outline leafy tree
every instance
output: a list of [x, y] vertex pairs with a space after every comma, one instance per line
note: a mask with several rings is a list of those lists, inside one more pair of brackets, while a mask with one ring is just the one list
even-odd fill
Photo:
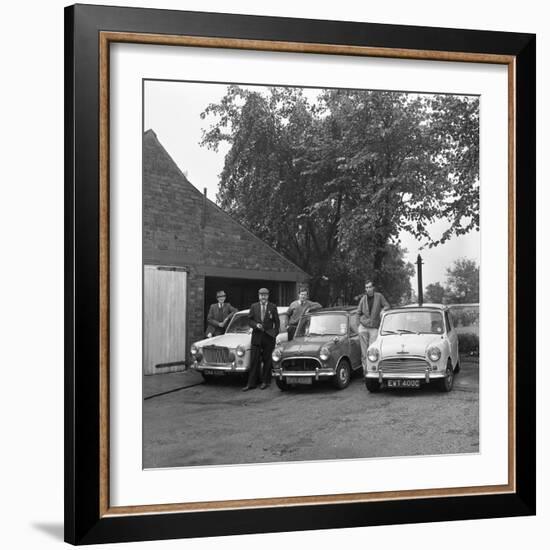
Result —
[[449, 222], [449, 226], [442, 236], [439, 242], [443, 242], [453, 235], [462, 235], [474, 230], [479, 230], [479, 100], [457, 96], [435, 96], [432, 104], [433, 110], [433, 129], [441, 147], [441, 155], [444, 160], [444, 166], [448, 171], [448, 176], [450, 184], [448, 196], [442, 205], [441, 216]]
[[447, 269], [447, 275], [446, 294], [450, 303], [475, 303], [479, 302], [479, 267], [475, 260], [460, 258], [454, 262], [453, 266]]
[[438, 282], [432, 283], [427, 286], [424, 292], [424, 301], [430, 303], [444, 303], [445, 297], [445, 288]]
[[[424, 96], [390, 92], [355, 90], [325, 90], [311, 103], [299, 88], [269, 88], [266, 94], [232, 85], [220, 103], [207, 106], [201, 117], [213, 117], [214, 121], [203, 134], [202, 145], [216, 149], [223, 140], [231, 145], [220, 178], [218, 199], [222, 207], [256, 234], [312, 275], [312, 294], [325, 303], [351, 297], [362, 290], [364, 278], [369, 277], [381, 282], [385, 292], [398, 302], [409, 293], [408, 280], [410, 269], [403, 261], [403, 253], [397, 245], [399, 233], [405, 229], [432, 247], [456, 234], [475, 229], [478, 223], [477, 155], [470, 141], [476, 142], [477, 99], [446, 96]], [[449, 221], [448, 230], [436, 239], [429, 232], [429, 225], [442, 216]]]

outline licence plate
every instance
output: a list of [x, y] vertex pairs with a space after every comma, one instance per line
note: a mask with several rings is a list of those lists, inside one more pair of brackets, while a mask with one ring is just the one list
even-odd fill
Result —
[[295, 377], [289, 376], [291, 377], [286, 377], [286, 382], [292, 384], [303, 384], [305, 385], [312, 384], [312, 378], [310, 377]]
[[420, 380], [410, 379], [412, 380], [406, 379], [388, 379], [386, 381], [387, 387], [392, 388], [420, 388]]
[[205, 375], [222, 376], [224, 375], [224, 373], [223, 371], [208, 369], [203, 370], [203, 371]]

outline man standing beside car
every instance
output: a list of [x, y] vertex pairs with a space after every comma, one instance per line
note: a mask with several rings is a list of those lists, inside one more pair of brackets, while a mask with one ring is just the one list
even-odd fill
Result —
[[207, 317], [208, 327], [207, 325], [206, 336], [209, 338], [224, 334], [228, 324], [232, 317], [238, 310], [229, 303], [225, 303], [226, 295], [222, 289], [216, 292], [217, 303], [211, 305]]
[[288, 341], [292, 340], [299, 321], [306, 312], [310, 310], [322, 307], [319, 303], [310, 301], [308, 295], [308, 290], [302, 287], [299, 291], [298, 300], [293, 301], [290, 305], [287, 311], [288, 321], [287, 331]]
[[[261, 384], [260, 389], [265, 389], [269, 386], [271, 381], [272, 353], [275, 346], [276, 337], [279, 332], [280, 322], [276, 305], [268, 301], [269, 293], [268, 289], [262, 287], [259, 291], [259, 301], [251, 305], [248, 316], [249, 320], [249, 325], [252, 329], [251, 346], [251, 361], [247, 385], [242, 390], [247, 391], [256, 387], [259, 378], [261, 378]], [[263, 369], [260, 368], [263, 361]]]
[[357, 313], [358, 328], [361, 350], [362, 363], [364, 372], [367, 364], [367, 352], [369, 345], [375, 341], [378, 335], [378, 329], [380, 325], [381, 313], [390, 307], [389, 303], [381, 293], [375, 292], [373, 281], [367, 280], [365, 284], [365, 293], [359, 303]]

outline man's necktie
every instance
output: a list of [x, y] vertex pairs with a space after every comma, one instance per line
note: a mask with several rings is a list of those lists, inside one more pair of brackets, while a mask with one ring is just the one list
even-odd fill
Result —
[[261, 308], [261, 320], [263, 323], [265, 316], [265, 305], [262, 305]]

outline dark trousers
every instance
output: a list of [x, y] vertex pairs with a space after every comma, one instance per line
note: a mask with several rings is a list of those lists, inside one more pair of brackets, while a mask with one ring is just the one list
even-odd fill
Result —
[[287, 330], [288, 341], [291, 341], [294, 337], [297, 327], [297, 325], [288, 325]]
[[[251, 346], [251, 365], [249, 373], [247, 385], [252, 388], [257, 385], [259, 380], [263, 383], [270, 385], [272, 373], [272, 353], [275, 346], [275, 339], [264, 333], [259, 343]], [[263, 363], [263, 368], [261, 367], [261, 363]]]

